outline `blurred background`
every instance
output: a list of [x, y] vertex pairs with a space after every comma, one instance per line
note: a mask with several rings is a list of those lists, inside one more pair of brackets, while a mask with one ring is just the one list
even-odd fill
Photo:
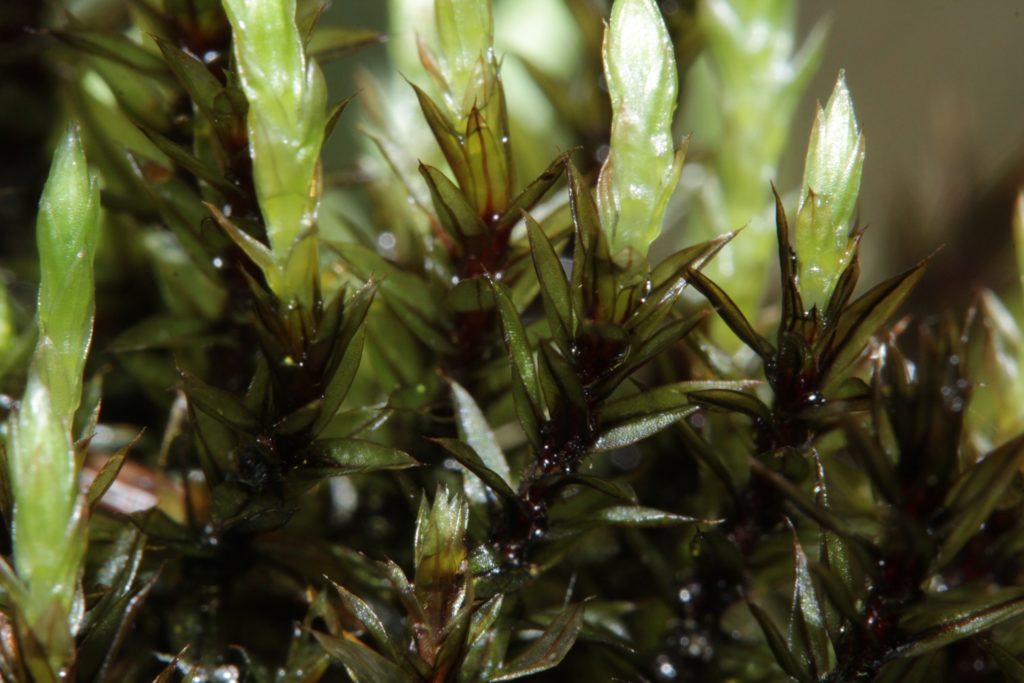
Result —
[[[1020, 0], [860, 0], [856, 2], [803, 1], [800, 5], [798, 41], [822, 20], [831, 24], [821, 66], [797, 109], [796, 123], [778, 179], [779, 187], [795, 187], [799, 179], [816, 100], [827, 99], [840, 68], [844, 70], [867, 141], [867, 155], [860, 202], [860, 221], [867, 226], [868, 282], [909, 265], [944, 245], [923, 287], [935, 302], [935, 288], [948, 288], [948, 304], [960, 306], [972, 295], [974, 283], [1005, 290], [1014, 280], [1009, 224], [1011, 202], [1024, 182], [1024, 3]], [[0, 250], [19, 249], [25, 235], [31, 235], [35, 205], [45, 175], [61, 78], [47, 69], [44, 57], [47, 42], [29, 32], [50, 20], [53, 2], [0, 2], [0, 197]], [[528, 51], [535, 62], [573, 49], [545, 33], [543, 23], [530, 29], [504, 24], [551, 3], [547, 0], [497, 0], [498, 42], [509, 50]], [[417, 17], [404, 17], [404, 35], [391, 35], [389, 45], [378, 45], [325, 66], [333, 100], [356, 91], [353, 73], [359, 67], [386, 78], [388, 54], [409, 53]], [[324, 23], [389, 30], [388, 3], [383, 0], [333, 0]], [[325, 159], [329, 171], [345, 172], [366, 146], [355, 126], [359, 113], [352, 111], [329, 142]], [[84, 0], [68, 3], [76, 14], [100, 16], [114, 22], [127, 3]], [[683, 2], [660, 0], [666, 14], [676, 11]], [[702, 131], [691, 130], [696, 141]]]

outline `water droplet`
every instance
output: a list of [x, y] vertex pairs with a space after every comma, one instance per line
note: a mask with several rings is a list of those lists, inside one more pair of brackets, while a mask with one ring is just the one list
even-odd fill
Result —
[[212, 259], [212, 263], [213, 267], [219, 270], [223, 268], [225, 264], [222, 258], [218, 256]]
[[216, 668], [213, 673], [212, 678], [213, 683], [237, 683], [240, 679], [240, 673], [238, 668], [233, 665], [223, 665]]
[[679, 674], [670, 660], [664, 655], [660, 655], [656, 661], [656, 668], [658, 676], [662, 680], [675, 680]]
[[679, 591], [678, 595], [680, 602], [685, 603], [689, 603], [692, 599], [692, 595], [689, 589], [684, 588]]
[[385, 252], [393, 250], [397, 243], [395, 235], [390, 232], [384, 232], [378, 236], [377, 245], [380, 250]]

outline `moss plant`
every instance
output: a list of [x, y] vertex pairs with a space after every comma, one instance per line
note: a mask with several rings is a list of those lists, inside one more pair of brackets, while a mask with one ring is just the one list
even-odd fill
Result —
[[[843, 73], [817, 113], [793, 207], [772, 185], [796, 105], [820, 47], [820, 30], [794, 55], [793, 0], [535, 1], [580, 54], [558, 71], [501, 51], [491, 0], [393, 1], [391, 48], [404, 74], [359, 74], [361, 114], [330, 102], [321, 66], [332, 59], [353, 70], [377, 32], [321, 22], [325, 7], [311, 0], [140, 0], [65, 12], [35, 35], [63, 86], [66, 118], [39, 206], [37, 311], [20, 293], [35, 271], [11, 257], [0, 290], [0, 514], [0, 677], [5, 681], [477, 682], [514, 680], [635, 681], [1024, 681], [1023, 336], [1001, 293], [985, 289], [967, 315], [931, 307], [944, 318], [898, 317], [929, 264], [925, 254], [882, 282], [859, 284], [861, 229], [853, 222], [866, 146]], [[366, 137], [351, 173], [326, 173], [319, 157], [337, 126], [358, 126]], [[708, 184], [696, 195], [678, 187], [688, 143], [699, 149]], [[675, 115], [680, 101], [702, 125], [681, 141]], [[1005, 227], [1024, 248], [1024, 198]]]

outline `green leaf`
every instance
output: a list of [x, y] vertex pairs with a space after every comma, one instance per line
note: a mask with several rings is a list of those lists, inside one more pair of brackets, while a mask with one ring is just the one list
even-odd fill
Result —
[[837, 279], [826, 309], [823, 313], [823, 320], [825, 325], [830, 325], [839, 319], [853, 295], [860, 276], [860, 267], [858, 246], [860, 237], [860, 233], [853, 236], [854, 243], [849, 262]]
[[278, 435], [291, 435], [296, 434], [310, 427], [317, 419], [321, 415], [323, 403], [321, 399], [316, 399], [296, 409], [276, 422], [273, 426], [274, 433]]
[[557, 351], [553, 347], [550, 343], [542, 341], [538, 353], [539, 362], [538, 367], [538, 378], [542, 395], [545, 399], [546, 405], [553, 410], [557, 406], [565, 404], [570, 406], [579, 411], [586, 411], [586, 399], [582, 384], [574, 366]]
[[351, 54], [361, 48], [374, 44], [384, 42], [385, 36], [373, 30], [353, 27], [347, 27], [329, 26], [316, 28], [306, 43], [306, 54], [311, 58], [322, 64]]
[[246, 408], [241, 400], [229, 392], [209, 385], [190, 373], [182, 372], [181, 376], [184, 386], [187, 399], [194, 407], [225, 425], [240, 432], [253, 433], [259, 429], [259, 423], [256, 417]]
[[[332, 475], [351, 474], [403, 469], [418, 466], [418, 462], [406, 453], [397, 449], [361, 439], [322, 439], [314, 442], [312, 446], [313, 452], [321, 458], [323, 463]], [[316, 464], [310, 464], [315, 468]]]
[[782, 307], [777, 344], [781, 346], [784, 336], [804, 319], [805, 315], [797, 275], [797, 258], [790, 242], [788, 221], [782, 199], [773, 183], [772, 188], [775, 206], [776, 233], [780, 274]]
[[689, 396], [693, 402], [705, 407], [725, 410], [747, 415], [760, 420], [771, 420], [771, 410], [754, 395], [741, 391], [729, 389], [709, 389], [694, 392], [690, 392]]
[[[135, 620], [145, 603], [147, 597], [159, 578], [155, 575], [133, 590], [129, 584], [135, 577], [135, 567], [123, 577], [119, 577], [120, 585], [110, 590], [90, 614], [90, 626], [79, 648], [76, 668], [79, 675], [97, 681], [106, 680], [116, 655], [130, 634]], [[141, 543], [133, 562], [136, 566], [141, 556]]]
[[250, 260], [269, 278], [273, 275], [275, 266], [273, 254], [267, 246], [239, 228], [231, 221], [214, 205], [208, 202], [203, 203], [213, 216], [217, 223]]
[[677, 433], [681, 435], [681, 440], [686, 452], [692, 455], [708, 467], [725, 487], [733, 501], [738, 504], [740, 499], [736, 489], [736, 484], [732, 474], [723, 461], [723, 457], [700, 435], [684, 419], [678, 423]]
[[523, 191], [512, 200], [499, 219], [494, 222], [494, 232], [499, 233], [509, 230], [522, 219], [523, 213], [531, 210], [559, 179], [564, 171], [567, 163], [568, 154], [563, 154], [556, 158], [538, 177], [531, 181]]
[[[512, 183], [510, 150], [507, 132], [507, 123], [504, 119], [504, 104], [500, 103], [497, 108], [503, 119], [498, 121], [489, 121], [476, 105], [471, 109], [467, 118], [463, 146], [463, 150], [470, 169], [471, 186], [462, 188], [471, 192], [473, 203], [479, 215], [487, 216], [489, 220], [504, 213], [512, 196]], [[500, 85], [490, 96], [496, 99], [503, 97]]]
[[524, 214], [531, 248], [531, 253], [544, 305], [545, 313], [556, 339], [563, 350], [567, 352], [572, 349], [576, 334], [576, 323], [569, 286], [560, 260], [540, 225], [527, 214]]
[[416, 683], [416, 677], [400, 668], [353, 637], [347, 635], [341, 638], [315, 631], [312, 633], [322, 647], [344, 667], [355, 683], [379, 683], [385, 681], [397, 683]]
[[759, 385], [758, 381], [748, 380], [693, 380], [673, 383], [651, 388], [604, 403], [600, 408], [599, 415], [601, 423], [634, 418], [657, 412], [671, 411], [692, 407], [693, 402], [689, 397], [690, 393], [715, 389], [732, 389], [737, 391]]
[[248, 105], [243, 94], [238, 90], [231, 88], [225, 88], [200, 60], [169, 42], [157, 37], [156, 42], [162, 53], [166, 63], [195, 105], [212, 126], [222, 147], [231, 150], [234, 140], [243, 132]]
[[922, 261], [907, 271], [874, 287], [850, 305], [840, 316], [832, 333], [823, 337], [820, 355], [822, 367], [828, 368], [826, 376], [826, 386], [842, 378], [845, 371], [862, 353], [868, 338], [886, 321], [893, 315], [922, 276], [927, 261]]
[[357, 436], [363, 433], [372, 431], [384, 423], [392, 413], [386, 406], [377, 405], [357, 407], [336, 413], [332, 419], [324, 428], [319, 437], [323, 439], [343, 439]]
[[824, 611], [813, 581], [808, 559], [798, 539], [795, 528], [790, 524], [792, 533], [795, 571], [790, 639], [793, 650], [803, 663], [803, 667], [812, 679], [816, 680], [828, 670], [829, 656], [829, 638], [825, 623]]
[[459, 440], [443, 438], [432, 439], [447, 450], [461, 464], [474, 474], [497, 494], [508, 501], [516, 501], [517, 498], [506, 479], [486, 465], [474, 449]]
[[[681, 319], [671, 321], [642, 342], [628, 357], [623, 367], [617, 374], [622, 378], [634, 372], [649, 362], [660, 357], [662, 353], [685, 337], [708, 316], [709, 312], [705, 309]], [[646, 331], [637, 329], [637, 333], [641, 334]]]
[[137, 126], [155, 146], [176, 164], [186, 170], [197, 178], [207, 183], [222, 193], [229, 193], [238, 192], [236, 188], [223, 177], [220, 172], [195, 156], [189, 151], [145, 125], [137, 122]]
[[446, 337], [441, 324], [446, 315], [443, 308], [427, 283], [417, 275], [404, 271], [372, 250], [352, 244], [331, 243], [330, 247], [343, 258], [362, 280], [379, 283], [381, 294], [388, 306], [419, 340], [431, 348], [442, 353], [453, 353], [456, 347]]
[[816, 521], [819, 525], [843, 538], [853, 538], [848, 521], [834, 514], [830, 509], [823, 507], [804, 490], [776, 472], [772, 471], [756, 458], [752, 458], [749, 462], [752, 470], [756, 475], [761, 477], [804, 514]]
[[543, 415], [543, 404], [532, 351], [521, 319], [504, 286], [496, 281], [492, 281], [504, 338], [514, 369], [529, 400], [531, 411], [538, 418]]
[[608, 320], [613, 314], [617, 289], [614, 266], [611, 261], [607, 239], [602, 229], [597, 206], [591, 193], [583, 181], [578, 170], [569, 161], [568, 169], [570, 205], [575, 236], [572, 281], [573, 296], [578, 298], [578, 307], [586, 318], [598, 321]]
[[575, 642], [583, 622], [585, 603], [579, 603], [567, 607], [554, 618], [538, 639], [516, 658], [502, 666], [497, 675], [491, 681], [505, 681], [520, 678], [553, 668], [560, 663]]
[[447, 298], [449, 306], [453, 312], [471, 312], [489, 310], [495, 307], [494, 295], [486, 275], [463, 278], [449, 291]]
[[562, 475], [556, 475], [558, 484], [577, 484], [597, 491], [609, 497], [633, 506], [638, 504], [637, 494], [629, 484], [623, 481], [608, 479], [592, 475], [573, 473]]
[[901, 629], [910, 633], [906, 644], [898, 650], [899, 656], [914, 657], [967, 637], [980, 633], [1006, 621], [1024, 615], [1024, 588], [1005, 588], [983, 595], [966, 603], [928, 610], [918, 615], [912, 615], [901, 621]]
[[396, 662], [402, 661], [402, 656], [398, 646], [388, 633], [381, 618], [373, 608], [363, 600], [340, 585], [331, 581], [346, 609], [350, 612], [359, 620], [381, 648], [385, 651], [391, 661]]
[[128, 68], [133, 71], [164, 82], [170, 79], [164, 63], [160, 58], [127, 37], [119, 34], [110, 34], [99, 31], [74, 28], [63, 30], [55, 30], [50, 33], [58, 39], [87, 54], [97, 56]]
[[400, 567], [390, 559], [377, 563], [377, 567], [382, 573], [396, 593], [411, 619], [412, 623], [424, 624], [426, 620], [426, 614], [423, 606], [413, 587]]
[[598, 451], [623, 447], [640, 441], [679, 421], [696, 410], [693, 406], [679, 407], [652, 413], [642, 414], [628, 419], [603, 426], [594, 445], [594, 449]]
[[212, 241], [209, 236], [201, 233], [201, 225], [207, 216], [197, 195], [192, 192], [186, 200], [173, 190], [174, 184], [157, 182], [150, 178], [144, 169], [152, 164], [144, 159], [133, 157], [131, 161], [131, 170], [142, 186], [146, 196], [155, 206], [160, 216], [176, 238], [181, 248], [188, 256], [193, 266], [201, 272], [209, 282], [215, 283], [220, 281], [221, 276], [212, 264], [213, 259], [217, 257], [219, 245]]
[[324, 131], [324, 141], [330, 138], [338, 123], [342, 115], [356, 95], [352, 94], [331, 107], [326, 119]]
[[735, 236], [736, 232], [729, 232], [707, 242], [683, 249], [662, 261], [652, 272], [649, 280], [651, 289], [633, 315], [626, 322], [626, 327], [642, 339], [646, 339], [666, 316], [670, 313], [678, 298], [689, 283], [688, 277], [689, 269], [701, 269]]
[[487, 680], [489, 665], [496, 655], [498, 636], [492, 629], [500, 614], [504, 601], [504, 595], [499, 593], [480, 606], [473, 612], [465, 639], [465, 653], [462, 658], [458, 680], [463, 682]]
[[356, 244], [330, 243], [330, 247], [339, 254], [363, 281], [377, 280], [382, 295], [389, 304], [399, 302], [405, 305], [405, 310], [414, 311], [426, 322], [432, 325], [445, 316], [444, 310], [424, 279], [401, 269], [371, 250]]
[[468, 202], [466, 197], [459, 188], [437, 169], [421, 163], [419, 167], [421, 174], [427, 182], [438, 218], [445, 230], [458, 245], [464, 245], [469, 238], [475, 238], [487, 235], [489, 231], [475, 208]]
[[689, 524], [714, 524], [717, 520], [706, 520], [636, 505], [617, 505], [590, 512], [583, 516], [554, 524], [545, 538], [550, 541], [560, 540], [593, 529], [610, 526], [634, 528], [656, 528]]
[[876, 439], [866, 432], [865, 428], [848, 416], [843, 421], [844, 429], [851, 452], [870, 478], [872, 483], [881, 495], [889, 502], [895, 505], [899, 500], [899, 486], [896, 472], [890, 459]]
[[[459, 436], [460, 440], [469, 445], [480, 460], [481, 464], [496, 474], [511, 487], [512, 481], [509, 466], [485, 418], [473, 397], [459, 384], [453, 380], [449, 380], [455, 404]], [[483, 482], [470, 471], [464, 474], [464, 485], [467, 496], [473, 503], [484, 504], [488, 501], [483, 488]]]
[[456, 129], [445, 114], [426, 93], [415, 85], [410, 83], [417, 97], [423, 115], [428, 125], [460, 187], [468, 189], [472, 187], [473, 182], [469, 165], [461, 140], [462, 133]]
[[784, 638], [769, 616], [757, 605], [748, 602], [748, 607], [764, 633], [769, 646], [776, 660], [785, 673], [803, 683], [815, 683], [815, 679], [800, 665], [796, 657], [790, 650]]
[[311, 428], [313, 434], [319, 434], [334, 417], [348, 393], [360, 364], [366, 332], [366, 317], [376, 292], [376, 285], [371, 282], [356, 291], [345, 303], [344, 317], [325, 373], [328, 380], [322, 396], [323, 403], [320, 415]]
[[1005, 492], [1014, 480], [1024, 458], [1024, 435], [1020, 435], [989, 453], [965, 472], [953, 486], [946, 501], [946, 506], [952, 520], [935, 565], [941, 568], [954, 557], [972, 537], [980, 531], [982, 525], [1003, 499]]
[[86, 498], [88, 507], [93, 508], [97, 504], [115, 480], [123, 465], [128, 454], [141, 437], [143, 432], [139, 432], [130, 442], [119, 449], [106, 460], [89, 485]]
[[756, 332], [736, 304], [720, 287], [699, 271], [691, 269], [689, 273], [689, 279], [692, 285], [705, 296], [725, 322], [741, 341], [763, 359], [769, 359], [774, 353], [774, 349], [769, 342]]

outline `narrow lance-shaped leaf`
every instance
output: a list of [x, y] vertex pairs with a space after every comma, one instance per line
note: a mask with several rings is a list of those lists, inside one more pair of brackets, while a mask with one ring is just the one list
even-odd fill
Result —
[[828, 664], [829, 642], [824, 619], [824, 612], [814, 585], [808, 559], [796, 534], [796, 530], [790, 522], [793, 539], [795, 574], [790, 631], [790, 642], [809, 674], [816, 679], [827, 669]]
[[672, 123], [677, 99], [678, 81], [673, 45], [657, 5], [651, 0], [619, 0], [613, 6], [603, 50], [605, 72], [612, 108], [611, 150], [599, 177], [597, 195], [603, 229], [607, 233], [612, 255], [620, 265], [628, 265], [638, 259], [645, 259], [649, 246], [659, 234], [667, 202], [677, 184], [682, 164], [681, 154], [676, 154], [672, 134]]
[[352, 636], [337, 637], [319, 632], [313, 632], [316, 639], [330, 655], [339, 661], [356, 683], [375, 683], [379, 681], [387, 681], [397, 683], [412, 683], [416, 680], [414, 676], [395, 665], [388, 659], [377, 653]]
[[690, 269], [688, 278], [692, 285], [707, 298], [725, 322], [741, 341], [749, 347], [763, 359], [766, 359], [774, 354], [774, 349], [769, 342], [756, 332], [736, 304], [719, 286], [698, 270]]
[[420, 171], [430, 190], [437, 215], [446, 231], [457, 244], [461, 245], [469, 238], [486, 235], [489, 230], [461, 190], [436, 168], [421, 164]]
[[542, 298], [547, 318], [563, 350], [569, 351], [576, 335], [576, 323], [569, 286], [561, 262], [540, 225], [529, 214], [524, 214], [529, 238], [534, 266], [540, 285]]
[[821, 338], [822, 352], [822, 365], [828, 368], [826, 376], [826, 386], [844, 378], [843, 372], [863, 353], [866, 342], [877, 329], [894, 314], [923, 275], [926, 261], [922, 261], [910, 269], [877, 285], [847, 307], [836, 323], [831, 333]]
[[814, 307], [823, 312], [839, 276], [851, 260], [857, 241], [850, 233], [850, 223], [858, 195], [864, 158], [864, 139], [855, 116], [851, 99], [842, 71], [825, 109], [819, 108], [811, 135], [806, 159], [801, 200], [795, 231], [796, 252], [799, 260], [799, 283], [805, 306]]
[[1024, 590], [1017, 588], [1007, 588], [980, 597], [964, 605], [957, 605], [924, 615], [909, 617], [901, 622], [901, 628], [910, 632], [906, 645], [897, 652], [902, 656], [913, 657], [989, 629], [1007, 620], [1024, 615]]
[[580, 603], [568, 607], [556, 616], [537, 640], [520, 655], [503, 666], [493, 681], [506, 681], [520, 678], [547, 670], [559, 664], [575, 642], [583, 623], [585, 604]]
[[[504, 481], [511, 484], [511, 473], [505, 457], [497, 443], [493, 433], [478, 405], [471, 395], [457, 382], [451, 381], [452, 393], [456, 409], [459, 437], [475, 451], [484, 465], [498, 475]], [[464, 475], [465, 491], [472, 503], [486, 503], [487, 499], [483, 484], [477, 476], [468, 470]]]
[[593, 447], [597, 451], [619, 448], [636, 443], [679, 421], [696, 410], [694, 406], [675, 408], [642, 414], [604, 426]]
[[1015, 475], [1024, 459], [1024, 435], [1020, 435], [986, 455], [983, 459], [967, 470], [953, 488], [946, 505], [952, 519], [951, 527], [937, 559], [937, 566], [942, 568], [980, 530], [982, 525], [1003, 499], [1006, 490], [1014, 480]]
[[507, 292], [500, 283], [492, 282], [505, 343], [514, 368], [513, 381], [517, 375], [526, 393], [534, 416], [539, 419], [543, 416], [543, 404], [532, 351], [523, 325], [518, 313]]
[[456, 460], [504, 499], [511, 502], [516, 500], [516, 495], [507, 481], [484, 462], [474, 449], [462, 442], [454, 439], [439, 438], [434, 440], [451, 453]]
[[351, 438], [347, 439], [324, 439], [313, 443], [313, 450], [321, 459], [326, 472], [338, 475], [402, 469], [417, 466], [419, 463], [406, 453], [397, 449], [361, 439]]
[[814, 683], [814, 680], [800, 664], [769, 615], [756, 605], [748, 602], [748, 607], [764, 633], [769, 646], [778, 663], [785, 673], [803, 683]]
[[340, 585], [332, 582], [339, 596], [347, 609], [356, 616], [380, 647], [384, 649], [392, 661], [401, 661], [401, 654], [399, 648], [388, 633], [381, 618], [369, 604]]
[[633, 528], [652, 528], [674, 526], [685, 524], [715, 524], [720, 520], [709, 520], [696, 518], [638, 505], [615, 505], [588, 514], [584, 517], [553, 525], [546, 538], [551, 542], [592, 529], [610, 526]]

